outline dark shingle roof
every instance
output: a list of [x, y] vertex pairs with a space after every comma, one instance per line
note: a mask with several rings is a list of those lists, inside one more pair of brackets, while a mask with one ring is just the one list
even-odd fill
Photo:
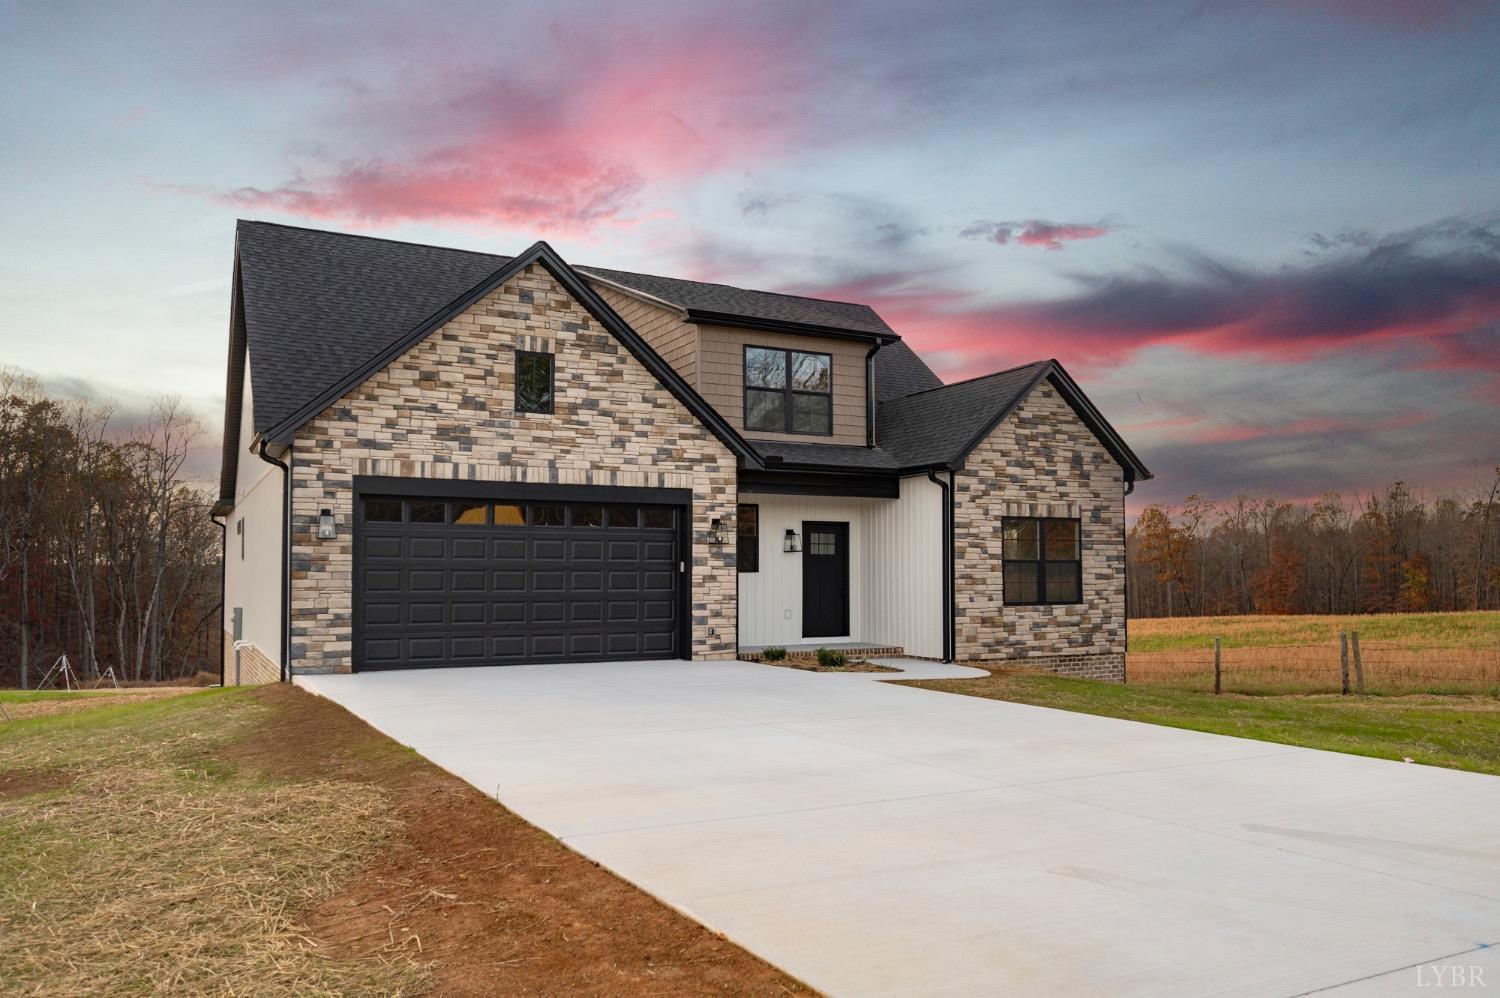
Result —
[[850, 470], [868, 470], [895, 471], [903, 467], [895, 455], [884, 449], [852, 445], [761, 440], [750, 440], [750, 444], [762, 457], [779, 458], [788, 465], [812, 465]]
[[944, 464], [957, 460], [972, 442], [1038, 380], [1050, 365], [1047, 360], [993, 374], [913, 394], [877, 405], [877, 445], [894, 455], [902, 467]]
[[251, 372], [255, 431], [262, 433], [283, 421], [335, 383], [489, 276], [511, 258], [257, 222], [241, 221], [236, 233]]
[[591, 273], [693, 312], [717, 313], [748, 318], [792, 323], [883, 336], [895, 336], [888, 325], [867, 305], [812, 298], [739, 288], [727, 285], [699, 282], [592, 267], [579, 267], [582, 272]]
[[940, 387], [944, 383], [911, 348], [902, 341], [885, 344], [876, 354], [874, 359], [877, 402], [886, 402], [918, 392]]

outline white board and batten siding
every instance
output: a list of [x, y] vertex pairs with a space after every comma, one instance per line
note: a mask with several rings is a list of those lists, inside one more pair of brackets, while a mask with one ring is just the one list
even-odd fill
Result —
[[[937, 658], [942, 654], [942, 509], [940, 489], [924, 478], [903, 478], [899, 499], [860, 499], [742, 493], [739, 500], [759, 506], [759, 571], [739, 574], [739, 643], [744, 646], [855, 642], [901, 647], [911, 654]], [[785, 530], [794, 529], [805, 544], [805, 521], [847, 522], [850, 529], [850, 634], [806, 639], [802, 633], [802, 554], [783, 552]]]
[[[240, 448], [234, 506], [227, 518], [224, 607], [224, 628], [229, 632], [234, 608], [242, 610], [243, 639], [252, 642], [259, 654], [278, 668], [283, 627], [282, 610], [283, 481], [281, 469], [263, 460], [249, 447], [254, 437], [252, 389], [248, 359], [244, 374]], [[232, 660], [226, 664], [226, 672], [232, 670]]]

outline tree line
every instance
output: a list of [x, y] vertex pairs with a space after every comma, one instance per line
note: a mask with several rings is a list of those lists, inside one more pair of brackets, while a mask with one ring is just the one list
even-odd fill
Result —
[[1128, 614], [1133, 617], [1263, 614], [1333, 614], [1500, 609], [1500, 471], [1497, 467], [1494, 480], [1468, 496], [1450, 494], [1424, 499], [1401, 480], [1368, 497], [1346, 497], [1332, 491], [1309, 503], [1243, 495], [1219, 503], [1196, 493], [1174, 508], [1156, 503], [1145, 508], [1127, 534]]
[[112, 668], [121, 681], [179, 680], [203, 670], [218, 672], [221, 532], [209, 519], [211, 494], [184, 480], [184, 464], [203, 427], [174, 400], [162, 399], [134, 426], [119, 426], [112, 407], [51, 398], [33, 378], [0, 371], [0, 685], [31, 687], [65, 654], [80, 677], [95, 677]]

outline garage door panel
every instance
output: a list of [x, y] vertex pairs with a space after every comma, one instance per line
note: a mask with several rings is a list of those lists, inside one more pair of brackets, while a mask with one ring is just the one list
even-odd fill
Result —
[[[362, 523], [355, 547], [360, 592], [355, 614], [356, 667], [373, 668], [607, 660], [676, 655], [680, 608], [674, 517], [667, 507], [583, 507], [562, 503], [508, 507], [504, 519], [483, 502], [425, 499], [391, 499], [382, 510], [382, 522]], [[467, 511], [465, 523], [453, 523], [454, 510]], [[391, 501], [403, 512], [399, 519], [389, 519]]]

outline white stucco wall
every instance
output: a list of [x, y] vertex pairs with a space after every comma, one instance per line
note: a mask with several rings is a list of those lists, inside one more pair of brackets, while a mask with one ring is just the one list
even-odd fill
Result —
[[[739, 621], [741, 646], [851, 641], [898, 646], [915, 655], [940, 657], [942, 652], [941, 492], [924, 478], [903, 479], [900, 499], [834, 498], [741, 493], [740, 500], [760, 507], [760, 571], [739, 574]], [[794, 529], [805, 542], [804, 521], [848, 522], [850, 540], [850, 634], [806, 639], [802, 633], [802, 555], [782, 551], [785, 530]]]
[[[283, 514], [283, 486], [281, 470], [266, 462], [249, 448], [254, 438], [250, 373], [247, 361], [243, 391], [240, 446], [234, 508], [228, 515], [225, 572], [225, 626], [227, 643], [235, 607], [243, 609], [243, 638], [254, 643], [254, 648], [241, 652], [241, 680], [246, 683], [277, 678], [265, 675], [268, 669], [279, 669], [282, 626], [280, 585]], [[235, 683], [233, 649], [226, 651], [225, 678], [227, 684]]]

